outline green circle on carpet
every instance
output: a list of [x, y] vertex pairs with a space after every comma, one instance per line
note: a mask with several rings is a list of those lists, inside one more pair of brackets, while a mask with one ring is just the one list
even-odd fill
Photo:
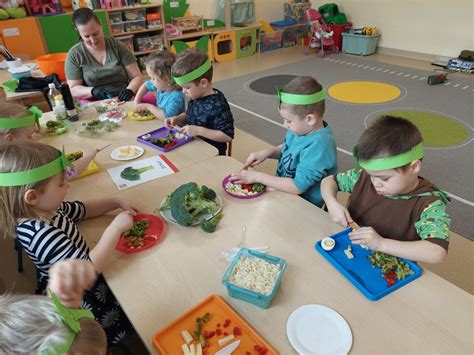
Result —
[[382, 113], [378, 112], [372, 119], [377, 119], [384, 115], [396, 116], [404, 118], [410, 121], [418, 127], [422, 134], [424, 146], [427, 147], [450, 147], [458, 145], [466, 141], [469, 137], [469, 131], [465, 126], [449, 116], [447, 116], [433, 112], [412, 110], [399, 110], [395, 111], [387, 111]]

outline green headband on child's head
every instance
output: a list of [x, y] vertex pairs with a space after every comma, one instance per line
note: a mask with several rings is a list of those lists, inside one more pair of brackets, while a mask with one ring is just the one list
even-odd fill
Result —
[[0, 173], [0, 186], [21, 186], [30, 184], [38, 182], [44, 180], [61, 172], [67, 169], [74, 169], [74, 165], [66, 158], [64, 152], [64, 147], [63, 150], [58, 158], [46, 164], [39, 167], [28, 170], [18, 172], [4, 173]]
[[208, 58], [203, 64], [194, 70], [180, 77], [173, 77], [173, 80], [179, 85], [183, 85], [188, 83], [200, 77], [208, 71], [212, 66], [212, 64]]
[[28, 109], [29, 115], [23, 117], [13, 118], [0, 118], [0, 128], [7, 129], [21, 128], [26, 127], [32, 125], [36, 125], [38, 129], [40, 128], [39, 119], [43, 113], [39, 108], [33, 106]]
[[420, 143], [406, 152], [398, 155], [367, 160], [368, 161], [362, 161], [358, 159], [357, 154], [357, 147], [354, 147], [353, 151], [353, 155], [356, 160], [357, 165], [366, 170], [378, 171], [382, 170], [386, 170], [398, 168], [406, 165], [416, 160], [423, 158], [424, 155], [423, 150], [423, 145], [424, 144]]
[[318, 92], [311, 94], [296, 94], [286, 93], [281, 90], [283, 89], [278, 89], [277, 94], [280, 103], [284, 103], [298, 105], [307, 105], [316, 103], [324, 100], [326, 95], [326, 90], [324, 89]]
[[65, 354], [69, 352], [76, 335], [78, 333], [81, 331], [80, 323], [80, 319], [85, 318], [94, 319], [94, 315], [90, 310], [82, 309], [77, 309], [69, 308], [61, 304], [61, 303], [57, 296], [48, 289], [50, 293], [52, 301], [55, 304], [57, 313], [61, 316], [63, 323], [68, 327], [69, 333], [66, 343], [61, 344], [57, 344], [51, 348], [45, 351], [40, 352], [43, 355], [58, 355]]

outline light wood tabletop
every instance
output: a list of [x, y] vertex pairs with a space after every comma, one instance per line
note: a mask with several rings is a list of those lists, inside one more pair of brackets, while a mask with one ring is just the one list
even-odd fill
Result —
[[[332, 308], [343, 316], [349, 324], [353, 335], [352, 354], [382, 353], [434, 353], [467, 354], [473, 352], [473, 297], [430, 271], [424, 270], [422, 277], [376, 302], [367, 299], [314, 249], [315, 242], [342, 229], [332, 222], [325, 212], [296, 196], [276, 191], [270, 191], [255, 199], [241, 200], [226, 195], [221, 186], [222, 178], [242, 167], [241, 163], [230, 157], [214, 157], [189, 166], [176, 174], [164, 177], [116, 194], [134, 201], [146, 213], [152, 213], [166, 196], [181, 184], [193, 181], [214, 188], [224, 200], [224, 216], [215, 233], [207, 234], [198, 227], [185, 227], [167, 224], [165, 239], [153, 248], [137, 254], [128, 255], [116, 253], [116, 258], [104, 272], [109, 285], [149, 350], [156, 353], [152, 343], [152, 335], [211, 294], [219, 294], [271, 344], [282, 354], [295, 354], [286, 335], [286, 325], [289, 315], [300, 306], [306, 304], [321, 304]], [[220, 281], [229, 264], [219, 255], [223, 251], [227, 251], [239, 245], [244, 225], [246, 229], [245, 247], [270, 246], [269, 254], [285, 259], [288, 264], [279, 289], [270, 309], [262, 309], [248, 303], [228, 297], [227, 291]], [[114, 216], [107, 215], [96, 219], [80, 222], [80, 228], [91, 246]]]
[[[29, 92], [12, 92], [4, 90], [5, 96], [5, 101], [17, 101], [20, 103], [22, 103], [24, 99], [33, 99], [42, 98], [43, 94], [37, 91]], [[0, 70], [0, 83], [3, 83], [5, 81], [13, 79], [11, 73], [7, 70], [9, 69]], [[42, 77], [45, 75], [38, 69], [32, 71], [32, 77]], [[26, 64], [32, 64], [36, 63], [32, 61], [30, 62], [26, 62]]]
[[[111, 152], [118, 147], [129, 145], [136, 145], [144, 148], [145, 153], [136, 160], [163, 154], [179, 169], [183, 168], [209, 158], [216, 156], [218, 152], [216, 148], [198, 138], [170, 152], [164, 153], [149, 146], [137, 142], [137, 137], [143, 134], [164, 126], [164, 121], [157, 119], [146, 121], [132, 121], [125, 117], [121, 122], [118, 129], [112, 132], [107, 132], [97, 138], [86, 138], [78, 135], [78, 130], [80, 130], [83, 123], [97, 118], [99, 114], [91, 107], [79, 113], [79, 121], [75, 122], [66, 134], [41, 138], [40, 142], [52, 145], [60, 149], [64, 146], [66, 153], [81, 150], [89, 150], [111, 144], [109, 147], [98, 153], [94, 160], [101, 169], [98, 173], [83, 177], [71, 182], [70, 198], [75, 198], [109, 196], [119, 191], [108, 174], [107, 169], [124, 164], [131, 161], [116, 161], [111, 158]], [[118, 107], [126, 113], [134, 106], [130, 101]], [[40, 119], [44, 122], [54, 118], [54, 112], [48, 112]]]

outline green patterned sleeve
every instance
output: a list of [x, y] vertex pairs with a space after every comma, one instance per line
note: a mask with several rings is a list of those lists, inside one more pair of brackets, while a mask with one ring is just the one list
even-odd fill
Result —
[[361, 170], [359, 169], [352, 169], [344, 172], [338, 173], [335, 178], [336, 182], [338, 186], [338, 190], [344, 192], [352, 192], [354, 187], [356, 183], [359, 179], [361, 175]]
[[436, 200], [425, 208], [421, 214], [420, 219], [415, 224], [416, 231], [422, 240], [433, 238], [439, 239], [449, 243], [449, 231], [451, 223], [451, 219], [446, 212], [446, 206], [444, 202], [440, 200]]

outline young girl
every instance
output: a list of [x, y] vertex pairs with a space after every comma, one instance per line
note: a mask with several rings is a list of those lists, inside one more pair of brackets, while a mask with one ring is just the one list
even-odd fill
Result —
[[[167, 51], [162, 51], [148, 56], [146, 62], [146, 71], [150, 79], [143, 84], [138, 91], [135, 97], [134, 103], [138, 112], [145, 111], [149, 111], [160, 119], [164, 119], [178, 115], [184, 111], [185, 107], [185, 103], [183, 94], [179, 85], [175, 84], [172, 80], [171, 75], [171, 67], [175, 61], [175, 56]], [[156, 93], [156, 106], [151, 104], [141, 103], [142, 96], [151, 91]]]
[[[29, 109], [22, 105], [14, 103], [4, 102], [0, 104], [0, 143], [19, 141], [33, 140], [33, 135], [38, 132], [38, 125], [37, 123], [43, 112], [34, 106]], [[74, 171], [67, 175], [68, 180], [70, 180], [81, 174], [85, 170], [86, 170], [89, 164], [95, 157], [98, 151], [97, 149], [84, 151], [83, 157], [76, 161], [74, 167]]]
[[[25, 251], [35, 264], [38, 270], [37, 293], [45, 293], [48, 280], [48, 272], [51, 266], [63, 259], [77, 259], [90, 260], [98, 273], [102, 272], [112, 257], [115, 246], [122, 233], [131, 228], [133, 224], [132, 216], [139, 211], [128, 201], [116, 198], [103, 199], [84, 202], [67, 202], [63, 201], [69, 187], [65, 177], [66, 166], [70, 164], [59, 150], [47, 145], [31, 142], [21, 142], [0, 145], [0, 216], [0, 230], [4, 237], [16, 237]], [[118, 342], [133, 329], [101, 275], [90, 292], [85, 292], [82, 307], [92, 310], [96, 319], [105, 330], [109, 344]], [[74, 222], [99, 216], [118, 208], [123, 209], [106, 229], [94, 249], [90, 250]]]

